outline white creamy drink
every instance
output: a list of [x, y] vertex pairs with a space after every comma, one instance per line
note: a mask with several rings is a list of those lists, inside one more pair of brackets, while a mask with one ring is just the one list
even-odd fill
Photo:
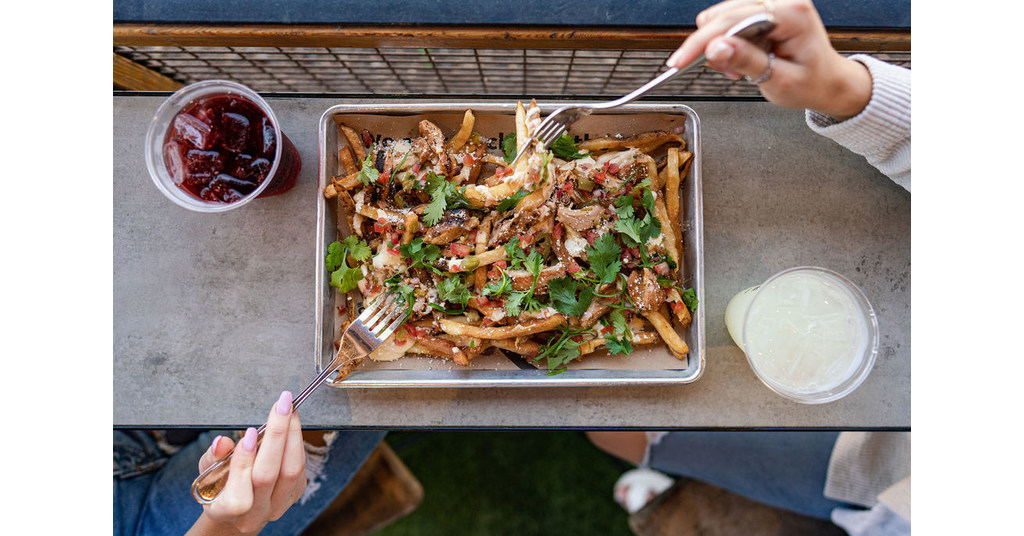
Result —
[[854, 294], [855, 289], [826, 271], [815, 269], [802, 269], [787, 272], [770, 280], [763, 285], [742, 291], [731, 300], [726, 309], [726, 324], [731, 336], [744, 351], [756, 373], [773, 389], [799, 397], [825, 392], [838, 388], [862, 371], [866, 359], [872, 359], [877, 336], [869, 304]]

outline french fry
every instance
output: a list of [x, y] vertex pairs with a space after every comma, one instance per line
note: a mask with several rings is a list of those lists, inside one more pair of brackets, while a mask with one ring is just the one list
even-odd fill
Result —
[[693, 161], [693, 153], [686, 151], [680, 151], [680, 164], [681, 168], [679, 174], [681, 178], [685, 178], [690, 168]]
[[478, 266], [485, 266], [506, 259], [506, 252], [503, 246], [500, 246], [493, 249], [485, 251], [482, 253], [469, 256], [464, 259], [461, 265], [472, 265], [473, 262], [478, 263]]
[[566, 323], [565, 316], [558, 314], [545, 319], [529, 321], [513, 325], [490, 327], [482, 327], [458, 322], [445, 318], [438, 319], [440, 327], [444, 332], [454, 335], [459, 335], [491, 340], [521, 337], [554, 329]]
[[679, 251], [676, 249], [677, 237], [675, 228], [678, 226], [672, 224], [674, 220], [670, 219], [666, 201], [663, 201], [662, 197], [657, 197], [655, 201], [656, 216], [661, 225], [661, 232], [665, 235], [663, 243], [670, 256], [677, 266], [682, 266], [680, 259]]
[[542, 345], [525, 337], [517, 337], [519, 338], [499, 339], [491, 340], [489, 344], [500, 349], [509, 351], [528, 356], [535, 356], [541, 352]]
[[681, 252], [681, 243], [682, 231], [680, 221], [680, 177], [679, 170], [680, 162], [678, 149], [673, 147], [668, 150], [668, 155], [666, 168], [665, 199], [665, 205], [668, 212], [667, 216], [672, 228], [674, 237], [674, 248], [677, 252], [677, 257], [673, 259], [679, 264], [679, 260], [678, 256]]
[[469, 173], [469, 182], [476, 183], [479, 177], [479, 175], [483, 167], [484, 162], [481, 160], [487, 149], [485, 144], [482, 144], [477, 146], [477, 147], [473, 154], [474, 160]]
[[404, 228], [401, 240], [402, 245], [411, 243], [415, 235], [419, 228], [419, 220], [417, 214], [411, 211], [405, 214]]
[[450, 359], [454, 359], [454, 352], [455, 344], [450, 341], [434, 337], [424, 336], [418, 338], [409, 350], [410, 353], [423, 354]]
[[341, 123], [340, 127], [353, 152], [358, 162], [362, 163], [366, 157], [366, 152], [362, 142], [362, 138], [359, 133], [350, 127], [349, 127]]
[[357, 165], [354, 159], [352, 151], [348, 145], [339, 149], [339, 161], [348, 176], [359, 172], [361, 168], [361, 165]]
[[355, 213], [355, 204], [353, 199], [350, 193], [346, 191], [338, 192], [338, 196], [339, 206], [343, 208], [345, 214], [351, 214]]
[[495, 165], [501, 167], [507, 167], [508, 163], [505, 159], [501, 156], [490, 154], [484, 154], [480, 159], [482, 162]]
[[364, 204], [359, 207], [357, 212], [358, 214], [374, 221], [378, 221], [382, 218], [390, 223], [404, 223], [407, 219], [400, 213], [385, 209], [375, 207], [365, 204]]
[[[475, 246], [474, 253], [486, 251], [486, 247], [490, 232], [492, 223], [496, 213], [490, 211], [482, 220], [477, 229], [477, 233], [475, 239]], [[474, 277], [474, 286], [478, 292], [482, 293], [487, 283], [487, 270], [486, 266], [482, 265], [475, 270]]]
[[[661, 339], [657, 332], [634, 332], [631, 342], [634, 346], [640, 345], [657, 344]], [[607, 341], [602, 337], [598, 337], [581, 343], [578, 349], [580, 356], [586, 355], [593, 352], [606, 345]]]
[[482, 186], [468, 187], [465, 192], [465, 195], [470, 204], [476, 208], [495, 205], [502, 200], [514, 194], [516, 190], [512, 185], [506, 182], [503, 182], [490, 187]]
[[678, 359], [684, 359], [689, 352], [688, 346], [677, 333], [671, 324], [660, 312], [653, 310], [649, 310], [641, 313], [648, 319], [658, 332], [674, 356]]
[[651, 181], [650, 187], [652, 191], [660, 191], [664, 184], [661, 174], [658, 172], [655, 160], [648, 155], [644, 155], [647, 168], [647, 177], [649, 177]]
[[526, 121], [526, 111], [521, 101], [517, 102], [515, 115], [516, 145], [517, 155], [529, 141], [529, 136], [527, 132]]
[[682, 299], [680, 294], [676, 288], [672, 288], [667, 291], [667, 300], [671, 303], [677, 303], [682, 305], [682, 307], [674, 308], [675, 312], [675, 316], [682, 329], [686, 329], [692, 321], [691, 314]]
[[337, 190], [350, 190], [362, 184], [358, 177], [358, 173], [353, 173], [342, 177], [340, 176], [332, 177], [332, 183]]
[[681, 136], [662, 131], [649, 131], [624, 138], [604, 137], [581, 141], [576, 144], [578, 150], [585, 152], [594, 152], [617, 149], [636, 148], [645, 153], [650, 153], [665, 143], [676, 142], [684, 145], [686, 143]]
[[472, 133], [475, 121], [475, 118], [471, 110], [466, 110], [460, 129], [451, 139], [449, 143], [452, 150], [457, 152], [465, 145]]

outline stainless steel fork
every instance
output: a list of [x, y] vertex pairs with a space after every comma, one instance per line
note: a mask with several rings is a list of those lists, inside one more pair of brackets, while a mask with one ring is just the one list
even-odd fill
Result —
[[[293, 411], [336, 370], [357, 360], [362, 359], [381, 344], [404, 322], [408, 315], [408, 306], [397, 293], [390, 291], [375, 298], [347, 328], [342, 334], [340, 348], [332, 362], [300, 393], [294, 397], [292, 405]], [[234, 452], [233, 450], [209, 467], [194, 480], [191, 490], [193, 496], [200, 504], [210, 504], [214, 502], [223, 489], [227, 481], [230, 466], [229, 462]], [[266, 426], [264, 423], [258, 430], [257, 448], [261, 444]]]
[[[628, 103], [683, 72], [704, 64], [707, 60], [703, 53], [689, 64], [681, 68], [671, 68], [641, 87], [620, 98], [610, 101], [585, 105], [569, 105], [558, 108], [541, 123], [528, 141], [508, 166], [512, 167], [527, 150], [534, 140], [540, 140], [545, 149], [566, 131], [573, 123], [597, 110], [613, 108]], [[747, 18], [730, 28], [724, 35], [740, 37], [766, 50], [770, 48], [771, 43], [766, 36], [776, 25], [768, 14], [759, 14]]]

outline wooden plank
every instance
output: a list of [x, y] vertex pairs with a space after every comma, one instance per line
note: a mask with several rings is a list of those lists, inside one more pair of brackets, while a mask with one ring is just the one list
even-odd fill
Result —
[[166, 76], [130, 60], [116, 53], [113, 53], [113, 86], [119, 89], [146, 91], [175, 91], [184, 85]]
[[[405, 27], [298, 25], [234, 25], [228, 26], [206, 25], [134, 24], [122, 23], [113, 25], [113, 46], [209, 46], [286, 47], [386, 47], [409, 48], [497, 48], [520, 49], [636, 49], [673, 50], [693, 31], [689, 29], [670, 30], [666, 29], [607, 28], [568, 29], [561, 27]], [[910, 50], [910, 32], [838, 31], [829, 33], [835, 46], [840, 51], [876, 51], [905, 52]]]
[[847, 533], [829, 521], [809, 517], [756, 502], [723, 489], [694, 480], [680, 479], [674, 485], [628, 518], [629, 526], [635, 536], [730, 536], [738, 533], [747, 536], [842, 536]]

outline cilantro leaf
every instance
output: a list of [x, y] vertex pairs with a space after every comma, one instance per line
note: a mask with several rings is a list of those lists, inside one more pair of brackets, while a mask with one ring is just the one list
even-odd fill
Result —
[[[518, 316], [524, 310], [535, 311], [541, 309], [541, 303], [534, 299], [534, 294], [539, 277], [543, 267], [543, 257], [535, 250], [527, 257], [520, 261], [530, 273], [534, 276], [530, 288], [526, 291], [512, 291], [505, 304], [507, 314], [511, 316]], [[514, 242], [506, 243], [506, 250], [508, 253], [508, 246]], [[518, 255], [522, 256], [523, 252], [517, 251]]]
[[365, 185], [369, 185], [376, 182], [379, 177], [379, 171], [374, 166], [372, 155], [372, 150], [366, 157], [363, 162], [361, 170], [358, 173], [357, 178]]
[[351, 235], [346, 238], [344, 243], [348, 250], [348, 255], [357, 261], [361, 261], [369, 258], [372, 254], [371, 248], [364, 242], [360, 240], [355, 235]]
[[539, 361], [546, 358], [549, 372], [548, 376], [564, 372], [567, 364], [579, 356], [579, 349], [580, 343], [573, 339], [583, 334], [587, 330], [570, 328], [563, 325], [559, 328], [562, 332], [558, 338], [552, 337], [533, 360]]
[[470, 295], [469, 291], [460, 277], [447, 277], [439, 282], [437, 286], [438, 296], [440, 300], [464, 306], [468, 303]]
[[540, 273], [542, 269], [543, 258], [540, 253], [535, 250], [530, 253], [530, 255], [524, 260], [524, 266], [529, 272], [535, 276], [535, 281], [536, 283], [536, 278]]
[[347, 251], [345, 245], [341, 242], [335, 241], [328, 246], [327, 253], [325, 259], [326, 269], [332, 272], [342, 265], [344, 261], [346, 252]]
[[427, 182], [426, 191], [431, 195], [431, 200], [427, 207], [424, 220], [427, 226], [436, 225], [442, 218], [445, 210], [453, 208], [467, 208], [471, 206], [465, 196], [465, 187], [460, 188], [455, 184], [446, 180], [444, 175], [438, 176], [431, 170], [427, 175]]
[[563, 134], [553, 142], [550, 147], [551, 151], [557, 156], [563, 159], [568, 160], [585, 158], [590, 153], [582, 153], [578, 150], [572, 137], [567, 134]]
[[592, 287], [584, 283], [577, 299], [577, 282], [570, 277], [564, 276], [550, 281], [548, 287], [548, 291], [549, 295], [552, 299], [552, 305], [557, 311], [570, 316], [580, 316], [586, 311], [593, 299], [594, 295], [594, 291]]
[[505, 303], [505, 307], [506, 311], [509, 316], [518, 316], [522, 311], [522, 306], [523, 302], [527, 296], [528, 291], [512, 291]]
[[588, 247], [587, 252], [590, 263], [590, 267], [594, 274], [599, 280], [599, 284], [613, 283], [621, 267], [621, 258], [622, 252], [620, 247], [616, 242], [614, 236], [610, 234], [604, 234], [596, 239], [593, 246]]
[[619, 339], [613, 336], [609, 333], [604, 335], [606, 343], [606, 347], [611, 354], [620, 354], [627, 355], [633, 351], [632, 343], [627, 339]]
[[643, 241], [640, 239], [642, 222], [634, 218], [616, 219], [613, 229], [624, 235], [624, 242], [631, 247], [636, 247]]
[[498, 203], [497, 208], [500, 211], [507, 211], [515, 207], [521, 199], [527, 195], [527, 193], [521, 186], [516, 192], [509, 197], [502, 200]]
[[611, 354], [628, 354], [633, 351], [632, 342], [633, 335], [629, 328], [625, 318], [621, 311], [615, 310], [610, 313], [606, 318], [606, 322], [613, 328], [612, 332], [605, 333], [604, 338], [606, 342], [606, 347]]
[[356, 288], [358, 281], [362, 279], [363, 273], [357, 268], [349, 268], [344, 262], [341, 267], [331, 273], [331, 278], [330, 285], [339, 289], [340, 292], [344, 293]]
[[699, 301], [696, 295], [695, 289], [691, 288], [684, 290], [681, 294], [682, 301], [691, 312], [695, 312], [698, 306]]
[[526, 256], [522, 248], [519, 247], [520, 240], [519, 237], [514, 237], [510, 240], [504, 246], [509, 262], [509, 267], [512, 269], [518, 269], [526, 259]]
[[483, 290], [483, 294], [486, 296], [500, 297], [511, 290], [511, 278], [503, 272], [502, 275], [502, 279], [499, 281], [488, 283]]
[[642, 201], [642, 206], [646, 209], [649, 214], [655, 214], [655, 198], [653, 192], [647, 188], [643, 188]]
[[616, 197], [613, 203], [616, 208], [616, 212], [620, 219], [627, 219], [632, 217], [634, 213], [634, 210], [632, 205], [633, 197], [627, 194]]
[[[615, 222], [614, 229], [624, 235], [624, 241], [628, 247], [636, 247], [659, 235], [661, 226], [660, 221], [655, 216], [655, 197], [652, 191], [647, 187], [649, 179], [645, 178], [632, 193], [617, 197], [614, 202], [619, 219]], [[646, 213], [643, 218], [638, 218], [632, 204], [633, 200], [639, 194], [642, 206]]]
[[399, 250], [403, 257], [413, 260], [408, 268], [422, 267], [433, 271], [440, 274], [442, 272], [431, 264], [434, 261], [440, 256], [441, 251], [439, 246], [432, 244], [424, 244], [421, 237], [416, 237], [410, 243], [401, 245]]
[[506, 162], [511, 163], [517, 154], [517, 145], [516, 134], [512, 133], [504, 137], [502, 144], [502, 150], [504, 154], [504, 158]]
[[631, 341], [633, 336], [629, 328], [625, 318], [621, 311], [617, 310], [613, 310], [607, 317], [613, 328], [613, 332], [616, 337], [626, 337]]
[[416, 299], [414, 287], [403, 282], [403, 272], [398, 272], [383, 282], [391, 289], [398, 293], [402, 300], [407, 303], [407, 307], [412, 307]]
[[427, 185], [426, 190], [432, 198], [426, 209], [424, 217], [424, 221], [428, 226], [432, 226], [438, 223], [443, 216], [444, 212], [447, 207], [447, 188], [445, 184], [444, 176], [438, 176], [431, 170], [427, 175]]
[[347, 259], [350, 256], [357, 261], [365, 260], [371, 256], [372, 251], [366, 243], [353, 236], [349, 236], [342, 242], [336, 241], [329, 245], [325, 261], [326, 268], [331, 272], [331, 278], [330, 285], [337, 288], [343, 293], [354, 289], [363, 276], [362, 271], [358, 268], [352, 268], [348, 266]]

